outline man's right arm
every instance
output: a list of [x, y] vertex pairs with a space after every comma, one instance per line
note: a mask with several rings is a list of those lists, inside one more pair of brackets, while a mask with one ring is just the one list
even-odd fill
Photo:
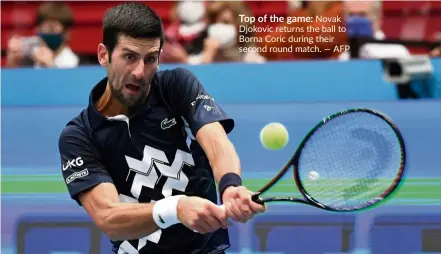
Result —
[[78, 127], [70, 125], [63, 130], [59, 140], [59, 148], [62, 165], [62, 173], [71, 197], [83, 206], [96, 225], [112, 240], [123, 240], [138, 239], [151, 234], [160, 228], [166, 228], [182, 221], [184, 225], [202, 233], [211, 232], [222, 226], [226, 227], [226, 215], [217, 210], [217, 206], [206, 200], [195, 197], [172, 196], [160, 200], [155, 203], [121, 203], [118, 196], [118, 192], [108, 172], [100, 162], [100, 155], [86, 134]]
[[[154, 232], [159, 228], [153, 217], [153, 212], [154, 204], [150, 203], [121, 203], [119, 199], [118, 192], [109, 174], [100, 161], [100, 155], [88, 137], [80, 127], [73, 125], [69, 125], [62, 132], [59, 139], [59, 149], [61, 157], [62, 169], [62, 174], [70, 194], [73, 199], [77, 201], [79, 205], [83, 206], [96, 225], [112, 240], [120, 240], [137, 239], [148, 235]], [[178, 222], [171, 217], [169, 224]], [[172, 200], [172, 205], [178, 201]], [[174, 210], [169, 209], [171, 213]]]
[[159, 228], [153, 219], [152, 209], [153, 211], [153, 204], [149, 203], [120, 203], [119, 200], [117, 191], [115, 187], [112, 183], [102, 183], [90, 189], [79, 194], [79, 200], [82, 205], [95, 223], [110, 239], [115, 240], [139, 239], [152, 233], [159, 229]]

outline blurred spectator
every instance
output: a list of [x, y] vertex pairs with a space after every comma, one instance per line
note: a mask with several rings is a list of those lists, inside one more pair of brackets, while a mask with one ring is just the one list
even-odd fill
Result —
[[[345, 20], [347, 29], [347, 33], [349, 37], [354, 37], [361, 36], [369, 39], [384, 40], [386, 36], [385, 35], [381, 28], [382, 23], [381, 6], [381, 1], [354, 1], [346, 0], [344, 3]], [[401, 51], [404, 47], [401, 45], [387, 45], [376, 43], [374, 47], [369, 46], [364, 49], [358, 48], [354, 50], [363, 51], [363, 58], [376, 58], [381, 57], [382, 48], [386, 52], [393, 53], [390, 48], [392, 46]], [[344, 52], [338, 56], [340, 60], [347, 60], [351, 58], [349, 52]], [[375, 50], [370, 52], [371, 49]]]
[[39, 7], [36, 16], [36, 35], [28, 37], [14, 36], [8, 41], [7, 54], [7, 67], [33, 66], [37, 68], [47, 67], [60, 68], [70, 68], [79, 66], [79, 57], [68, 47], [67, 42], [69, 33], [68, 32], [73, 23], [73, 16], [71, 11], [68, 6], [61, 2], [46, 2]]
[[245, 6], [243, 2], [210, 2], [207, 9], [208, 25], [208, 36], [204, 41], [204, 45], [203, 52], [197, 56], [193, 56], [193, 62], [198, 63], [227, 62], [237, 62], [258, 63], [265, 62], [265, 59], [259, 53], [253, 52], [240, 52], [238, 47], [248, 47], [253, 46], [251, 43], [239, 42], [237, 33], [240, 23], [240, 14], [251, 15], [249, 9]]
[[[337, 32], [321, 32], [322, 27], [323, 26], [344, 26], [344, 4], [340, 1], [304, 1], [301, 8], [295, 9], [287, 15], [294, 17], [314, 17], [318, 15], [329, 18], [342, 17], [340, 21], [322, 23], [317, 21], [311, 22], [294, 22], [290, 24], [282, 24], [290, 29], [296, 27], [302, 27], [304, 32], [302, 35], [305, 37], [311, 37], [315, 38], [320, 35], [324, 37], [333, 36], [333, 42], [320, 42], [314, 41], [314, 44], [311, 44], [307, 41], [299, 42], [289, 42], [288, 38], [294, 33], [288, 32], [276, 31], [276, 29], [270, 34], [274, 37], [284, 37], [286, 42], [263, 42], [260, 46], [277, 47], [279, 48], [293, 46], [294, 48], [299, 47], [317, 46], [320, 50], [320, 52], [293, 52], [268, 52], [262, 54], [267, 60], [281, 60], [304, 59], [327, 59], [336, 58], [341, 54], [338, 52], [334, 52], [334, 50], [324, 50], [327, 49], [334, 49], [335, 46], [340, 45], [344, 45], [348, 43], [347, 34], [336, 31]], [[307, 26], [318, 27], [320, 32], [307, 32]]]
[[185, 49], [180, 43], [171, 41], [166, 37], [165, 40], [160, 56], [160, 62], [163, 63], [189, 63], [189, 56]]
[[246, 14], [251, 15], [250, 12], [242, 2], [208, 2], [208, 3], [188, 1], [181, 1], [176, 6], [176, 22], [166, 29], [166, 41], [163, 52], [161, 54], [161, 61], [166, 62], [197, 64], [203, 64], [217, 62], [264, 62], [265, 60], [262, 56], [257, 53], [245, 53], [239, 52], [239, 47], [252, 46], [251, 44], [238, 42], [238, 36], [237, 32], [239, 24], [239, 14]]
[[196, 1], [182, 1], [177, 3], [171, 11], [172, 24], [165, 30], [166, 40], [164, 44], [164, 49], [161, 55], [161, 62], [184, 63], [191, 61], [188, 55], [198, 55], [203, 51], [204, 45], [204, 41], [207, 36], [206, 7], [204, 2]]
[[381, 28], [382, 22], [381, 5], [381, 1], [354, 1], [346, 0], [344, 2], [345, 16], [350, 17], [352, 16], [365, 17], [372, 23], [373, 37], [374, 39], [381, 40], [385, 39], [385, 35]]

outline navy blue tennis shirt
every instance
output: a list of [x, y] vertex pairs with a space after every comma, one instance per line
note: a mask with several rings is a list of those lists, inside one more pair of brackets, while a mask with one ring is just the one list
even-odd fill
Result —
[[[101, 183], [113, 183], [118, 191], [121, 202], [153, 202], [172, 195], [200, 196], [217, 204], [217, 192], [213, 174], [206, 156], [194, 137], [200, 128], [209, 123], [219, 121], [228, 134], [234, 127], [234, 122], [205, 90], [203, 86], [191, 72], [182, 68], [156, 72], [152, 82], [150, 92], [144, 103], [129, 117], [122, 115], [107, 118], [96, 109], [95, 105], [106, 89], [107, 77], [100, 81], [93, 89], [90, 95], [88, 107], [84, 109], [65, 126], [59, 138], [59, 149], [61, 157], [62, 173], [71, 197], [79, 203], [78, 194]], [[194, 232], [181, 224], [176, 224], [164, 230], [158, 230], [145, 238], [113, 242], [114, 252], [119, 254], [172, 253], [201, 253], [221, 253], [229, 246], [228, 231], [221, 229], [211, 234], [202, 235]]]

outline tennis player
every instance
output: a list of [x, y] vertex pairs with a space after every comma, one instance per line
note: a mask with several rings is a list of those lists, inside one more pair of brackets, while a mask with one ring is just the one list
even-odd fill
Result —
[[[182, 68], [159, 71], [158, 61], [163, 43], [163, 30], [160, 18], [148, 7], [140, 3], [125, 3], [110, 9], [105, 13], [103, 24], [103, 41], [98, 46], [97, 54], [100, 65], [106, 69], [108, 75], [96, 84], [90, 94], [88, 107], [83, 110], [65, 126], [59, 138], [59, 148], [62, 165], [62, 173], [71, 197], [86, 210], [94, 222], [112, 240], [114, 253], [122, 254], [149, 253], [223, 253], [229, 246], [227, 218], [244, 223], [260, 212], [264, 212], [264, 206], [252, 202], [250, 196], [251, 192], [241, 185], [239, 158], [227, 136], [234, 126], [234, 122], [205, 90], [203, 86], [191, 72]], [[217, 190], [225, 209], [218, 206]]]

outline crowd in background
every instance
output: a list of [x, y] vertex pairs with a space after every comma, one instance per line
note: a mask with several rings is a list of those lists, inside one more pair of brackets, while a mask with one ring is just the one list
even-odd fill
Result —
[[77, 67], [79, 64], [79, 58], [71, 49], [68, 44], [69, 38], [69, 30], [73, 24], [74, 20], [73, 14], [68, 6], [61, 2], [47, 2], [40, 6], [35, 16], [35, 36], [23, 36], [13, 35], [8, 42], [6, 56], [6, 67], [28, 67], [32, 66], [36, 68], [54, 67], [57, 68], [66, 68]]
[[[239, 47], [258, 46], [280, 47], [287, 46], [308, 46], [303, 43], [271, 43], [267, 42], [257, 43], [238, 42], [238, 27], [241, 23], [238, 14], [253, 15], [246, 1], [181, 1], [174, 4], [170, 11], [170, 23], [165, 28], [165, 42], [161, 56], [161, 62], [168, 63], [204, 64], [218, 62], [234, 62], [261, 63], [278, 60], [315, 59], [349, 59], [348, 52], [344, 53], [326, 50], [315, 53], [286, 52], [282, 53], [258, 52], [245, 53], [238, 50]], [[68, 6], [62, 2], [45, 2], [38, 8], [35, 23], [35, 36], [13, 36], [9, 38], [6, 50], [6, 67], [27, 67], [32, 66], [36, 68], [52, 67], [57, 68], [69, 68], [81, 65], [80, 56], [69, 47], [69, 32], [76, 19]], [[382, 41], [386, 36], [382, 29], [381, 1], [303, 1], [295, 0], [288, 2], [286, 15], [299, 17], [320, 15], [329, 17], [342, 16], [342, 20], [326, 25], [349, 26], [353, 23], [359, 25], [362, 19], [367, 28], [367, 36]], [[320, 49], [329, 48], [335, 45], [344, 45], [349, 44], [351, 27], [344, 33], [336, 32], [324, 34], [334, 36], [333, 45], [320, 43], [315, 43]], [[320, 27], [324, 24], [318, 22], [311, 23], [294, 23], [290, 26], [311, 26]], [[292, 33], [278, 32], [274, 29], [273, 36], [284, 37], [289, 37]], [[430, 55], [435, 56], [441, 56], [441, 47], [431, 49]], [[324, 33], [308, 32], [305, 28], [304, 36], [316, 36]], [[267, 34], [260, 33], [246, 36], [264, 36]]]

